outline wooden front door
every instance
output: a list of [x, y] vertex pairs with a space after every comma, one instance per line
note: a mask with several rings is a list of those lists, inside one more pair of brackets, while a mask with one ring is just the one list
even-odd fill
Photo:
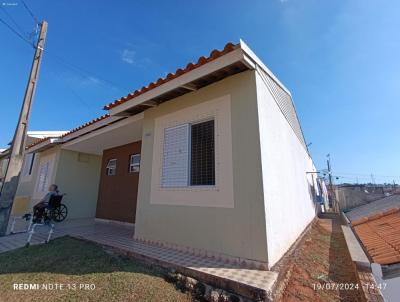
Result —
[[140, 168], [140, 163], [141, 141], [109, 149], [103, 152], [101, 173], [97, 206], [96, 215], [97, 218], [120, 221], [123, 222], [135, 223], [138, 187]]

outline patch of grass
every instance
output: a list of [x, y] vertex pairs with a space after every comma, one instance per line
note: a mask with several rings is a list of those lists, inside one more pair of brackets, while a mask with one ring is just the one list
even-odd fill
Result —
[[[167, 282], [163, 279], [163, 272], [155, 268], [151, 268], [137, 261], [124, 257], [107, 253], [101, 246], [68, 237], [52, 240], [48, 245], [37, 245], [0, 254], [0, 301], [179, 301], [191, 301], [190, 295], [175, 290], [174, 285]], [[64, 284], [64, 290], [14, 290], [12, 285], [16, 284]], [[94, 284], [95, 289], [91, 290], [80, 288], [81, 284]]]

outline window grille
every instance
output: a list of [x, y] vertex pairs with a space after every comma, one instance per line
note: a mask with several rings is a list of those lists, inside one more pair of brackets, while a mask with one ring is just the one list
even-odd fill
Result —
[[191, 141], [190, 180], [190, 185], [195, 186], [204, 185], [208, 185], [210, 186], [215, 185], [215, 154], [214, 131], [214, 119], [209, 121], [203, 122], [191, 125]]
[[163, 163], [162, 167], [161, 186], [166, 187], [209, 186], [215, 185], [215, 148], [214, 119], [208, 121], [191, 124], [186, 124], [170, 128], [164, 129]]

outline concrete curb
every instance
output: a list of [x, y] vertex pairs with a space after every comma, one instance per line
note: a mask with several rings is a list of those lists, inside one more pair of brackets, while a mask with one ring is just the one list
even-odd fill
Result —
[[343, 225], [342, 224], [342, 229], [345, 239], [351, 258], [355, 265], [357, 270], [359, 270], [371, 272], [371, 264], [363, 249], [359, 243], [351, 228], [349, 226]]

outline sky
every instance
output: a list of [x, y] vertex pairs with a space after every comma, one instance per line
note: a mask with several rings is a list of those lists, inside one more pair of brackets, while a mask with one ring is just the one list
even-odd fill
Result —
[[[336, 182], [371, 182], [371, 173], [376, 182], [400, 182], [400, 141], [399, 137], [400, 87], [400, 17], [400, 1], [371, 0], [331, 1], [309, 0], [263, 0], [245, 1], [233, 0], [205, 1], [85, 0], [25, 0], [27, 5], [38, 19], [48, 20], [49, 26], [42, 64], [29, 127], [30, 130], [68, 130], [105, 113], [103, 106], [191, 62], [215, 49], [222, 49], [228, 41], [237, 42], [242, 38], [291, 92], [306, 140], [318, 170], [326, 169], [326, 155], [330, 154]], [[0, 147], [6, 146], [13, 136], [32, 61], [33, 49], [0, 22]], [[0, 18], [27, 36], [34, 30], [34, 21], [20, 0], [1, 0], [0, 5]]]

